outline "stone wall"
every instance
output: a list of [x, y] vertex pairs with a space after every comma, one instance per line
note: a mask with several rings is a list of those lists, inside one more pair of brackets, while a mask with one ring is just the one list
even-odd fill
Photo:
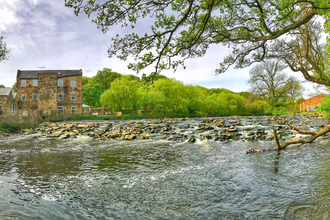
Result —
[[[39, 87], [39, 83], [38, 81], [38, 86], [33, 86], [33, 79], [17, 79], [17, 91], [18, 105], [18, 109], [23, 109], [27, 110], [28, 109], [37, 110], [38, 108], [38, 101], [33, 101], [33, 94], [38, 94]], [[24, 87], [21, 86], [21, 81], [24, 80], [26, 81], [26, 86]], [[22, 96], [24, 93], [26, 97], [26, 101], [22, 101]]]
[[0, 96], [1, 109], [0, 110], [0, 115], [3, 115], [5, 111], [6, 112], [8, 111], [8, 107], [7, 96]]
[[57, 110], [57, 73], [53, 73], [55, 74], [39, 74], [38, 77], [38, 89], [39, 87], [38, 96], [38, 110], [47, 112], [53, 110]]
[[[63, 80], [63, 86], [57, 87], [57, 94], [63, 94], [63, 101], [58, 101], [57, 106], [59, 107], [63, 107], [65, 116], [66, 115], [71, 115], [71, 107], [76, 107], [76, 113], [74, 114], [82, 114], [82, 75], [76, 75], [78, 76], [63, 77], [57, 78]], [[75, 80], [76, 81], [76, 85], [75, 87], [71, 87], [71, 80]], [[71, 94], [75, 94], [76, 98], [76, 102], [71, 100]]]
[[1, 113], [0, 114], [7, 115], [13, 114], [14, 110], [14, 101], [11, 91], [8, 96], [0, 96], [0, 102], [2, 105], [1, 109], [2, 109]]

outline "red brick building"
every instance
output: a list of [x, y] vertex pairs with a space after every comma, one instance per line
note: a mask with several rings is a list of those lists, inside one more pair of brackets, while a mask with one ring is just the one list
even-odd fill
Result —
[[313, 97], [305, 100], [301, 103], [300, 104], [300, 111], [314, 111], [313, 107], [315, 106], [319, 106], [321, 103], [321, 102], [326, 95], [325, 94], [321, 94], [317, 96], [315, 96]]
[[17, 70], [17, 87], [18, 109], [23, 111], [38, 111], [49, 112], [54, 110], [58, 110], [66, 115], [75, 114], [82, 114], [82, 70]]

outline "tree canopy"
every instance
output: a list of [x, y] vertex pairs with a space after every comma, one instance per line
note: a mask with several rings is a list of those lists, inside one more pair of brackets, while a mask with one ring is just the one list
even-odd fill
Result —
[[110, 89], [111, 85], [112, 82], [116, 79], [122, 77], [122, 74], [115, 72], [108, 68], [103, 68], [103, 70], [99, 70], [96, 75], [91, 79], [97, 83], [99, 83], [103, 85], [105, 89]]
[[248, 82], [251, 86], [251, 89], [253, 93], [261, 97], [264, 97], [268, 103], [272, 106], [276, 106], [280, 103], [280, 99], [285, 99], [292, 103], [296, 102], [296, 99], [302, 96], [302, 87], [299, 82], [295, 77], [291, 76], [289, 77], [281, 71], [286, 67], [282, 66], [279, 61], [268, 61], [254, 66], [250, 71], [250, 78]]
[[[155, 65], [155, 74], [162, 70], [184, 66], [184, 61], [189, 58], [203, 56], [209, 47], [215, 44], [221, 44], [231, 48], [231, 53], [221, 61], [216, 73], [224, 73], [232, 64], [237, 68], [243, 68], [252, 64], [267, 59], [272, 55], [274, 43], [282, 36], [290, 34], [319, 15], [325, 17], [325, 31], [330, 32], [330, 2], [326, 0], [256, 0], [252, 1], [240, 0], [165, 0], [161, 1], [145, 0], [110, 0], [98, 2], [94, 0], [65, 0], [65, 5], [74, 9], [75, 14], [83, 13], [94, 18], [93, 20], [103, 32], [107, 32], [111, 26], [120, 24], [124, 27], [129, 26], [133, 28], [140, 25], [146, 19], [153, 19], [153, 24], [148, 32], [141, 34], [133, 32], [113, 38], [113, 42], [108, 51], [109, 57], [116, 56], [125, 61], [131, 55], [138, 61], [130, 64], [129, 68], [138, 71], [150, 65]], [[308, 81], [314, 78], [307, 77]]]
[[0, 36], [0, 62], [4, 60], [8, 59], [9, 49], [7, 49], [7, 46], [3, 39], [3, 36]]

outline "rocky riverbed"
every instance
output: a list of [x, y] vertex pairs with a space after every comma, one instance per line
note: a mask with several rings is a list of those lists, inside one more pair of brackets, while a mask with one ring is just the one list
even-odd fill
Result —
[[[111, 139], [122, 141], [143, 139], [166, 140], [184, 142], [195, 142], [198, 140], [202, 141], [206, 139], [212, 141], [219, 141], [238, 140], [245, 141], [262, 140], [271, 141], [274, 139], [272, 130], [277, 128], [280, 141], [298, 137], [303, 138], [304, 135], [299, 134], [295, 131], [289, 129], [289, 123], [297, 127], [313, 131], [318, 131], [330, 122], [325, 117], [316, 113], [310, 113], [312, 114], [283, 116], [253, 116], [245, 117], [237, 116], [209, 118], [170, 118], [151, 120], [144, 120], [120, 121], [74, 122], [43, 123], [37, 129], [25, 129], [20, 132], [25, 135], [30, 135], [35, 138], [50, 138], [61, 139], [76, 138], [82, 136], [88, 136], [92, 138], [105, 141]], [[330, 136], [326, 135], [321, 138], [329, 138]]]

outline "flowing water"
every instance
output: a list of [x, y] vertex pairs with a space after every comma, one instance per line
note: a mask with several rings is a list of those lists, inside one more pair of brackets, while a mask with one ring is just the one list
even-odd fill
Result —
[[280, 154], [275, 152], [247, 155], [244, 151], [257, 144], [264, 147], [274, 146], [273, 141], [227, 141], [223, 142], [206, 140], [193, 143], [162, 140], [144, 140], [122, 141], [112, 140], [102, 141], [83, 136], [73, 139], [60, 140], [48, 138], [35, 138], [31, 136], [13, 135], [15, 136], [0, 138], [0, 214], [17, 215], [29, 219], [234, 219], [330, 219], [330, 139], [321, 139], [312, 144], [308, 144], [282, 151]]

